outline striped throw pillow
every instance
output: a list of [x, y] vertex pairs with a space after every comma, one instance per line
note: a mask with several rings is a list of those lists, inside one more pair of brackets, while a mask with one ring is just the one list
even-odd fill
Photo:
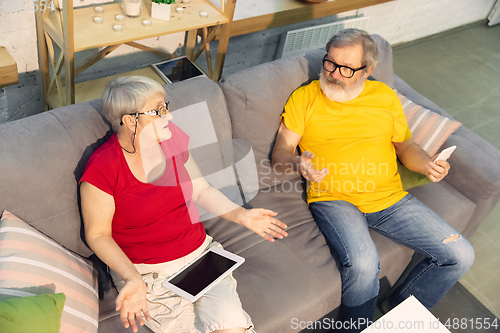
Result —
[[91, 262], [72, 253], [44, 235], [11, 213], [4, 211], [0, 220], [0, 299], [52, 293], [65, 293], [66, 301], [61, 318], [60, 333], [96, 333], [98, 326], [98, 304], [97, 281]]
[[439, 149], [449, 136], [458, 128], [462, 125], [460, 122], [444, 117], [417, 104], [407, 98], [398, 92], [398, 96], [403, 106], [407, 122], [412, 134], [413, 140], [427, 152], [431, 157], [435, 155]]

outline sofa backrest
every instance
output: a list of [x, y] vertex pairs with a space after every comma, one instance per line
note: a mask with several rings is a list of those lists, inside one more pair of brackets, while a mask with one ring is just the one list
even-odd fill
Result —
[[78, 206], [77, 185], [87, 161], [93, 151], [110, 136], [110, 127], [97, 110], [99, 103], [91, 102], [60, 108], [15, 121], [0, 124], [0, 211], [6, 209], [67, 248], [87, 257], [91, 252], [82, 241], [82, 228]]
[[[78, 182], [81, 177], [87, 161], [91, 154], [111, 136], [112, 132], [108, 123], [100, 113], [100, 104], [98, 100], [60, 108], [15, 121], [0, 124], [0, 213], [4, 210], [8, 210], [65, 247], [85, 257], [92, 253], [83, 240], [83, 225], [81, 221], [78, 203]], [[199, 102], [206, 102], [217, 138], [222, 142], [231, 142], [231, 127], [223, 94], [219, 86], [208, 78], [199, 78], [164, 86], [175, 119], [175, 110]], [[195, 150], [191, 153], [204, 171], [209, 167], [218, 168], [232, 163], [232, 146], [222, 143]], [[187, 126], [185, 120], [179, 127]], [[191, 119], [195, 124], [198, 119]]]
[[[232, 132], [231, 125], [224, 96], [218, 84], [207, 78], [203, 77], [166, 85], [164, 87], [166, 91], [173, 117], [172, 121], [190, 136], [189, 149], [202, 174], [209, 183], [220, 190], [230, 198], [240, 203], [241, 199], [233, 169], [234, 162]], [[199, 207], [201, 221], [214, 217]]]
[[[280, 122], [280, 116], [287, 101], [293, 91], [301, 86], [319, 78], [319, 74], [322, 67], [322, 59], [326, 52], [324, 48], [304, 54], [277, 60], [240, 71], [226, 77], [220, 84], [226, 98], [233, 131], [233, 138], [247, 141], [252, 145], [256, 161], [259, 179], [259, 189], [267, 188], [298, 177], [300, 174], [287, 175], [275, 172], [271, 167], [270, 159]], [[379, 61], [371, 76], [372, 78], [385, 83], [393, 88], [392, 50], [390, 44], [378, 35], [371, 35], [377, 43], [379, 50]]]

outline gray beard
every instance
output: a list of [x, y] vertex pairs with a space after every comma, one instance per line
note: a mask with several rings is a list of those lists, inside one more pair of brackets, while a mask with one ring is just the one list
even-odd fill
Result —
[[321, 70], [320, 75], [320, 87], [323, 92], [330, 100], [338, 102], [346, 102], [355, 99], [362, 92], [364, 88], [365, 78], [363, 77], [359, 78], [351, 88], [346, 88], [345, 83], [330, 76], [326, 75], [324, 70]]

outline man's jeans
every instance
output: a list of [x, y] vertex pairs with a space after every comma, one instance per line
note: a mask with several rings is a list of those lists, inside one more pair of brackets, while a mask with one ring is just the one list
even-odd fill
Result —
[[[389, 304], [394, 307], [412, 294], [430, 310], [469, 269], [474, 259], [474, 252], [471, 244], [434, 212], [409, 194], [398, 202], [386, 209], [373, 213], [361, 213], [356, 206], [344, 201], [329, 201], [313, 202], [309, 206], [316, 222], [330, 244], [339, 256], [342, 264], [342, 306], [343, 320], [366, 318], [372, 321], [379, 289], [378, 275], [380, 271], [378, 252], [368, 232], [369, 228], [426, 256], [426, 258], [413, 269], [405, 280], [389, 297]], [[358, 327], [352, 332], [361, 331]]]

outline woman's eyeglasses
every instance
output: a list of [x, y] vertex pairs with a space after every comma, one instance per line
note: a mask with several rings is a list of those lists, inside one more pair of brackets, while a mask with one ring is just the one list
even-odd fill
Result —
[[143, 114], [147, 115], [164, 117], [167, 113], [168, 112], [168, 108], [169, 102], [163, 102], [164, 105], [162, 106], [157, 110], [152, 110], [141, 113], [137, 113], [139, 114]]
[[[141, 112], [130, 113], [125, 115], [135, 115], [137, 119], [139, 115], [143, 114], [153, 116], [165, 117], [168, 112], [168, 110], [169, 102], [164, 102], [162, 106], [157, 110], [152, 110], [140, 113]], [[123, 125], [123, 121], [122, 122], [121, 120], [120, 125]]]

